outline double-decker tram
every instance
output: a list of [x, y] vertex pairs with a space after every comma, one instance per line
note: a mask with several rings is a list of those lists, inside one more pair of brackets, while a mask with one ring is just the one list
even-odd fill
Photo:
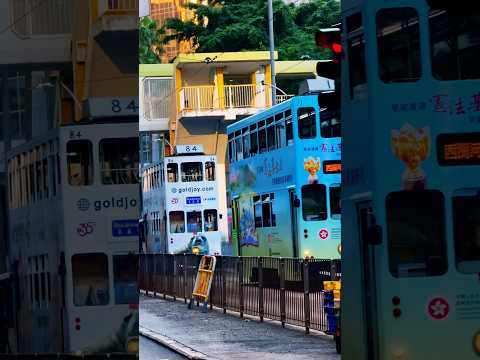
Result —
[[143, 170], [143, 187], [142, 196], [143, 202], [142, 215], [146, 252], [157, 252], [178, 254], [185, 253], [220, 255], [226, 253], [227, 239], [227, 227], [226, 204], [222, 204], [219, 192], [221, 174], [216, 165], [217, 161], [215, 155], [203, 155], [202, 145], [177, 145], [176, 150], [176, 155], [164, 157], [163, 161], [150, 165]]
[[234, 123], [227, 128], [229, 161], [228, 189], [232, 210], [233, 240], [237, 242], [240, 256], [255, 256], [310, 257], [336, 259], [340, 257], [340, 203], [341, 147], [339, 110], [332, 101], [332, 91], [314, 95], [298, 96], [274, 106], [267, 110]]
[[8, 188], [9, 205], [10, 259], [15, 266], [16, 296], [16, 321], [18, 352], [52, 353], [57, 352], [133, 352], [138, 346], [138, 305], [137, 272], [139, 191], [138, 186], [138, 121], [136, 117], [129, 122], [124, 119], [112, 119], [113, 123], [88, 122], [84, 124], [61, 126], [18, 147], [8, 154]]
[[480, 68], [477, 63], [480, 53], [480, 15], [473, 1], [344, 1], [342, 7], [344, 61], [342, 65], [343, 164], [342, 195], [342, 358], [347, 360], [404, 359], [480, 359]]

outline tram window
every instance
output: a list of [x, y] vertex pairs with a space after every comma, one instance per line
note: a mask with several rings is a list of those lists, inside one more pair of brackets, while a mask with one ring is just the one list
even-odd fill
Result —
[[386, 198], [387, 226], [389, 265], [391, 274], [396, 277], [442, 276], [447, 270], [447, 261], [445, 231], [444, 195], [438, 190], [418, 190], [416, 191], [401, 191], [388, 194]]
[[139, 142], [139, 137], [133, 138], [119, 138], [103, 139], [99, 141], [101, 174], [102, 184], [134, 184], [138, 183]]
[[170, 213], [169, 211], [170, 232], [173, 233], [184, 233], [185, 231], [185, 223], [184, 212], [182, 211], [171, 211]]
[[274, 223], [275, 223], [274, 216], [272, 212], [272, 204], [271, 199], [272, 201], [271, 195], [274, 195], [272, 194], [265, 194], [261, 196], [262, 204], [262, 226], [265, 227], [270, 227], [275, 226]]
[[276, 133], [276, 140], [277, 146], [278, 148], [282, 148], [286, 146], [286, 141], [285, 126], [285, 122], [282, 116], [278, 120], [275, 125]]
[[397, 8], [382, 9], [378, 11], [376, 16], [378, 55], [380, 78], [384, 83], [405, 82], [417, 81], [421, 76], [420, 44], [419, 23], [419, 19], [417, 11], [413, 8], [409, 7]]
[[310, 184], [302, 186], [301, 190], [302, 198], [302, 207], [303, 219], [306, 221], [319, 221], [327, 219], [326, 190], [325, 185], [321, 184]]
[[329, 200], [330, 206], [330, 212], [332, 217], [338, 216], [341, 215], [341, 207], [340, 203], [341, 195], [341, 189], [338, 185], [334, 187], [330, 187], [329, 190], [330, 202]]
[[168, 182], [172, 183], [173, 182], [178, 182], [178, 164], [176, 163], [170, 163], [168, 164], [167, 165], [167, 176]]
[[254, 196], [253, 199], [254, 208], [254, 212], [255, 228], [260, 228], [263, 226], [262, 217], [262, 203], [260, 199], [260, 196]]
[[453, 80], [476, 79], [480, 79], [480, 68], [478, 65], [478, 53], [480, 50], [480, 14], [473, 12], [469, 14], [453, 14], [443, 10], [435, 9], [431, 9], [429, 15], [430, 37], [432, 64], [432, 72], [434, 77], [439, 80]]
[[[229, 160], [230, 162], [234, 162], [234, 155], [233, 144], [233, 140], [228, 140], [228, 152]], [[231, 136], [230, 134], [229, 137]]]
[[107, 305], [109, 302], [109, 286], [108, 259], [106, 254], [100, 253], [85, 253], [83, 254], [77, 254], [72, 256], [73, 297], [74, 305], [79, 306], [90, 306]]
[[211, 161], [209, 161], [205, 163], [205, 171], [206, 181], [215, 181], [215, 163]]
[[197, 233], [201, 231], [202, 229], [202, 215], [200, 211], [190, 211], [192, 212], [187, 212], [187, 232], [190, 233]]
[[251, 150], [250, 149], [250, 134], [246, 131], [249, 131], [246, 129], [242, 129], [245, 131], [242, 131], [243, 153], [243, 157], [244, 159], [249, 157], [250, 155]]
[[263, 153], [267, 151], [267, 145], [266, 132], [265, 128], [262, 128], [258, 130], [258, 135], [259, 149], [259, 153]]
[[242, 140], [242, 138], [241, 134], [238, 134], [234, 141], [235, 142], [235, 146], [236, 160], [238, 161], [243, 159]]
[[186, 162], [181, 164], [182, 180], [182, 182], [192, 182], [203, 181], [203, 172], [202, 167], [203, 167], [201, 162]]
[[366, 83], [366, 74], [365, 51], [365, 42], [363, 34], [363, 25], [361, 13], [357, 13], [347, 17], [347, 24], [355, 24], [351, 26], [351, 31], [348, 31], [348, 38], [347, 42], [348, 52], [349, 77], [350, 93], [350, 99], [358, 98]]
[[268, 150], [271, 151], [276, 149], [276, 140], [275, 131], [275, 127], [273, 124], [267, 127], [267, 134]]
[[[92, 143], [88, 140], [72, 140], [67, 143], [67, 158], [68, 180], [70, 185], [77, 186], [91, 185], [93, 182], [93, 158]], [[37, 181], [39, 178], [39, 170], [37, 167]], [[39, 186], [38, 181], [37, 183], [37, 191]]]
[[285, 128], [286, 134], [286, 140], [287, 146], [289, 146], [293, 145], [293, 128], [292, 121], [291, 117], [286, 119], [286, 130]]
[[132, 253], [127, 255], [119, 255], [113, 256], [113, 264], [115, 300], [115, 304], [133, 304], [138, 303], [137, 273], [138, 265], [138, 257]]
[[211, 210], [205, 210], [204, 213], [204, 230], [205, 232], [212, 231], [218, 231], [218, 229], [217, 210], [213, 209], [209, 209]]
[[319, 104], [321, 108], [320, 115], [320, 121], [321, 135], [323, 138], [340, 137], [341, 135], [340, 98], [338, 92], [331, 92], [329, 93], [323, 93], [318, 95]]
[[314, 108], [309, 107], [307, 108], [300, 108], [297, 113], [298, 119], [298, 131], [300, 139], [310, 139], [316, 137], [316, 113]]
[[250, 130], [250, 153], [252, 156], [257, 154], [258, 152], [258, 144], [257, 131], [254, 131]]
[[456, 266], [458, 271], [464, 273], [480, 273], [480, 197], [476, 194], [469, 195], [457, 196], [452, 197], [453, 213], [453, 223], [454, 233]]

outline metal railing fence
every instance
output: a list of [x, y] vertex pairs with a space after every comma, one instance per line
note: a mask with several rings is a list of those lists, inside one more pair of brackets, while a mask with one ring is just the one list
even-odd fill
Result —
[[[280, 321], [282, 325], [289, 324], [305, 327], [307, 333], [312, 329], [326, 332], [328, 324], [323, 305], [323, 281], [340, 279], [340, 260], [304, 259], [257, 257], [240, 257], [218, 256], [210, 296], [210, 306], [222, 308], [224, 312], [228, 310], [240, 313], [241, 318], [245, 314], [256, 316], [262, 321], [264, 317]], [[141, 254], [139, 261], [139, 288], [149, 295], [183, 299], [185, 303], [191, 296], [201, 256], [187, 254]]]

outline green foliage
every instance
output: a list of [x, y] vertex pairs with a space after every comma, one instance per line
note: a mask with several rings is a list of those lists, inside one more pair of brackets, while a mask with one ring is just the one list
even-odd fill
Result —
[[[173, 39], [180, 40], [191, 40], [197, 52], [220, 52], [255, 50], [268, 50], [268, 33], [267, 0], [224, 0], [207, 5], [190, 4], [186, 5], [194, 12], [194, 18], [184, 22], [175, 18], [168, 19], [165, 25], [173, 34], [164, 37], [164, 44]], [[329, 50], [319, 49], [315, 43], [314, 35], [317, 28], [328, 27], [340, 22], [340, 4], [338, 0], [312, 0], [306, 3], [298, 4], [287, 4], [280, 0], [274, 0], [274, 22], [275, 48], [279, 53], [279, 60], [318, 59], [324, 59], [329, 57]]]
[[159, 57], [163, 52], [162, 43], [165, 32], [164, 28], [159, 28], [157, 21], [152, 19], [148, 17], [144, 17], [140, 20], [139, 37], [139, 64], [156, 64], [161, 62]]

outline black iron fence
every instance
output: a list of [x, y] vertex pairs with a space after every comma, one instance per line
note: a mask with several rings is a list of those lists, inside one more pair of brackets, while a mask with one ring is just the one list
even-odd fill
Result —
[[[310, 329], [326, 331], [328, 326], [326, 315], [324, 311], [322, 294], [324, 281], [341, 279], [340, 260], [305, 259], [254, 257], [236, 257], [218, 256], [210, 296], [210, 306], [215, 306], [227, 310], [259, 317], [262, 322], [264, 317], [280, 321], [282, 325], [289, 324], [305, 327], [307, 334]], [[169, 254], [140, 254], [139, 287], [149, 295], [178, 298], [186, 302], [191, 296], [201, 256], [186, 254], [175, 255]]]

